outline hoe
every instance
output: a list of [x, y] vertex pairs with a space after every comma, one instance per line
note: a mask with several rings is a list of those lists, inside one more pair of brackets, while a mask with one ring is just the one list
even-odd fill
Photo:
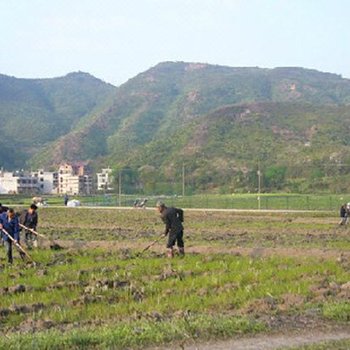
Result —
[[141, 257], [144, 252], [146, 251], [158, 242], [159, 242], [164, 236], [163, 232], [157, 239], [143, 249], [138, 255], [138, 257]]
[[[31, 232], [38, 237], [44, 238], [45, 239], [49, 239], [46, 236], [41, 234], [30, 228], [29, 228], [22, 224], [18, 224], [21, 225], [19, 226], [26, 230]], [[62, 249], [62, 247], [58, 244], [55, 242], [50, 240], [51, 243], [50, 246], [51, 249], [56, 250]]]
[[22, 247], [5, 229], [2, 229], [2, 232], [10, 239], [20, 252], [21, 252], [34, 264], [35, 264], [34, 260], [32, 258]]

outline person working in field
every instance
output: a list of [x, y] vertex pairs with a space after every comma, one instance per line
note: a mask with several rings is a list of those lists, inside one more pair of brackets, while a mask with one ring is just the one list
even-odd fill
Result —
[[347, 224], [348, 216], [347, 209], [347, 205], [345, 204], [343, 204], [340, 209], [340, 215], [341, 221], [340, 219], [339, 225], [343, 225]]
[[167, 256], [171, 259], [174, 255], [174, 246], [176, 242], [179, 249], [180, 256], [184, 256], [185, 252], [184, 252], [183, 229], [184, 231], [183, 224], [184, 218], [182, 209], [171, 207], [168, 208], [163, 202], [158, 201], [156, 205], [157, 209], [160, 214], [161, 218], [165, 225], [165, 229], [164, 236], [168, 235], [167, 250]]
[[[6, 213], [9, 208], [5, 206], [3, 206], [0, 202], [0, 216], [2, 213]], [[2, 233], [0, 230], [0, 245], [4, 245], [4, 241], [2, 239]]]
[[[37, 206], [35, 204], [31, 204], [31, 205], [28, 210], [24, 210], [20, 215], [20, 219], [19, 222], [24, 226], [35, 231], [37, 226], [38, 222]], [[37, 247], [37, 237], [34, 233], [29, 230], [25, 229], [25, 241], [28, 248], [28, 249], [32, 249], [33, 247]]]
[[[11, 208], [6, 212], [2, 213], [0, 216], [0, 230], [5, 230], [6, 232], [2, 232], [2, 238], [4, 242], [5, 247], [8, 260], [8, 263], [13, 264], [12, 246], [12, 242], [8, 235], [10, 235], [19, 245], [20, 237], [19, 222], [14, 210]], [[20, 253], [22, 260], [23, 258], [23, 253]]]

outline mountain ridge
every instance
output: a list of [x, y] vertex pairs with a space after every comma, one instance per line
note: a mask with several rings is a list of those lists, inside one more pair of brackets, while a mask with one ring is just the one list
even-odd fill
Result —
[[[290, 168], [287, 151], [292, 148], [298, 164], [307, 161], [307, 156], [316, 163], [339, 148], [342, 160], [346, 159], [346, 136], [349, 129], [350, 80], [335, 74], [297, 67], [281, 67], [272, 69], [253, 67], [235, 67], [183, 62], [162, 62], [130, 79], [119, 87], [113, 87], [86, 73], [78, 72], [69, 74], [54, 81], [45, 80], [39, 84], [45, 92], [45, 96], [35, 108], [55, 111], [66, 128], [39, 143], [35, 152], [27, 152], [27, 166], [51, 168], [63, 161], [88, 160], [96, 167], [114, 163], [115, 168], [128, 167], [139, 169], [145, 167], [161, 167], [162, 178], [170, 178], [171, 169], [178, 168], [181, 160], [198, 153], [202, 154], [189, 169], [189, 177], [195, 184], [201, 177], [200, 188], [212, 182], [204, 175], [212, 172], [211, 178], [221, 178], [220, 183], [224, 185], [223, 177], [230, 173], [226, 163], [237, 172], [247, 173], [253, 169], [258, 160], [266, 167], [272, 167], [273, 163]], [[264, 148], [270, 159], [264, 159], [263, 154], [255, 158], [253, 147]], [[319, 150], [313, 150], [313, 144], [317, 137], [323, 140]], [[257, 141], [259, 131], [267, 140]], [[307, 140], [306, 134], [314, 136], [314, 141]], [[235, 138], [235, 142], [225, 137], [225, 133]], [[2, 101], [0, 74], [0, 107]], [[274, 154], [283, 149], [279, 157]], [[77, 85], [81, 90], [76, 95]], [[344, 130], [338, 130], [341, 124]], [[192, 144], [197, 138], [198, 144]], [[246, 146], [239, 148], [239, 143]], [[229, 118], [230, 113], [236, 116]], [[162, 149], [167, 149], [167, 155]]]
[[[9, 168], [24, 167], [26, 163], [38, 149], [55, 140], [61, 135], [70, 131], [78, 120], [105, 102], [114, 91], [114, 87], [108, 85], [86, 73], [74, 73], [55, 79], [21, 79], [0, 75], [0, 121], [2, 126], [0, 134], [0, 145], [4, 147], [5, 142], [10, 146], [7, 151], [15, 154], [15, 161], [5, 161], [2, 165]], [[15, 142], [17, 147], [11, 146]], [[3, 160], [3, 151], [0, 155]]]

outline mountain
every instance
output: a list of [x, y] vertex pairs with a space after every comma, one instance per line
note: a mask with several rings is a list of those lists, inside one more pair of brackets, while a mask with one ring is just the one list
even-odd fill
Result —
[[[133, 170], [141, 183], [150, 182], [154, 176], [166, 182], [178, 180], [183, 162], [186, 168], [186, 177], [194, 189], [204, 189], [227, 186], [234, 190], [238, 188], [254, 190], [252, 183], [256, 183], [257, 165], [264, 169], [265, 186], [291, 188], [295, 190], [305, 190], [298, 181], [302, 178], [312, 179], [313, 185], [324, 176], [331, 174], [322, 164], [330, 165], [349, 161], [349, 126], [350, 81], [338, 75], [295, 67], [269, 69], [253, 68], [235, 68], [196, 63], [164, 62], [138, 75], [116, 89], [84, 73], [75, 73], [59, 79], [36, 81], [24, 101], [30, 101], [26, 106], [32, 106], [31, 115], [38, 115], [34, 111], [54, 110], [54, 114], [46, 113], [42, 118], [42, 129], [48, 128], [49, 132], [43, 132], [40, 141], [35, 148], [26, 145], [27, 165], [51, 167], [65, 160], [90, 160], [95, 167], [110, 165], [116, 168], [127, 167]], [[66, 89], [76, 84], [85, 92], [74, 95], [75, 89]], [[54, 123], [51, 116], [56, 115], [60, 123]], [[67, 98], [69, 102], [65, 108], [61, 103]], [[30, 136], [28, 145], [38, 138]], [[325, 188], [330, 184], [319, 184]], [[19, 118], [25, 119], [23, 112]], [[20, 158], [18, 164], [24, 164]], [[59, 128], [61, 122], [65, 127]], [[34, 83], [20, 80], [24, 83]]]
[[76, 128], [81, 120], [98, 109], [105, 104], [115, 91], [115, 87], [105, 83], [86, 73], [79, 72], [69, 74], [64, 77], [51, 79], [19, 79], [0, 74], [0, 153], [1, 165], [6, 168], [25, 167], [27, 163], [32, 157], [58, 138]]
[[[186, 180], [193, 189], [228, 188], [232, 191], [238, 188], [257, 191], [257, 172], [259, 163], [263, 172], [265, 188], [288, 189], [294, 192], [332, 187], [333, 191], [346, 191], [350, 184], [348, 173], [350, 161], [350, 108], [346, 106], [319, 106], [289, 102], [262, 102], [247, 104], [226, 106], [193, 121], [175, 132], [166, 143], [163, 139], [155, 140], [138, 150], [128, 161], [127, 165], [135, 169], [142, 169], [148, 164], [154, 167], [154, 176], [161, 178], [171, 177], [180, 179], [183, 163], [186, 168]], [[301, 178], [307, 182], [300, 183]], [[335, 177], [345, 175], [340, 179]], [[328, 182], [324, 182], [326, 176]]]

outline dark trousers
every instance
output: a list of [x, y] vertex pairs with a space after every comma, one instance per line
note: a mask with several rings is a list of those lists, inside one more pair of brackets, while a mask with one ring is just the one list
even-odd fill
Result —
[[12, 264], [13, 263], [12, 248], [12, 241], [4, 241], [4, 244], [8, 260], [8, 263]]
[[[4, 241], [4, 245], [6, 252], [8, 260], [8, 263], [12, 264], [13, 262], [13, 252], [12, 245], [13, 247], [12, 241], [8, 240], [9, 241]], [[25, 257], [25, 255], [24, 253], [20, 251], [20, 256], [23, 261]]]
[[184, 248], [183, 233], [183, 231], [178, 231], [180, 232], [174, 233], [170, 232], [169, 235], [167, 244], [167, 248], [171, 249], [175, 244], [176, 243], [179, 248]]
[[37, 244], [36, 240], [36, 236], [33, 233], [29, 231], [25, 231], [25, 242], [28, 248], [30, 249], [34, 246], [35, 248]]

